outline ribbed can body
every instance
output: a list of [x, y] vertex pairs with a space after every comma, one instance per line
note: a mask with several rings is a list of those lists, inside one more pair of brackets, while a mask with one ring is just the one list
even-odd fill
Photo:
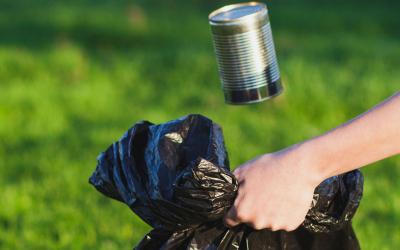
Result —
[[273, 40], [267, 9], [265, 5], [260, 3], [251, 2], [242, 4], [228, 5], [211, 13], [209, 18], [213, 36], [214, 44], [225, 101], [230, 104], [248, 104], [262, 101], [277, 95], [282, 91], [282, 86], [280, 80], [280, 75]]

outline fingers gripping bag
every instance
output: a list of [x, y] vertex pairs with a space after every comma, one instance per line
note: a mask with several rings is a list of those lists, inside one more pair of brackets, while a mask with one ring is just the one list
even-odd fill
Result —
[[194, 250], [201, 249], [236, 250], [289, 249], [319, 249], [324, 250], [359, 249], [360, 247], [351, 225], [351, 220], [360, 203], [363, 187], [363, 178], [360, 171], [356, 170], [342, 175], [331, 177], [323, 182], [315, 189], [313, 203], [302, 225], [293, 232], [262, 230], [255, 230], [244, 224], [229, 228], [224, 225], [222, 218], [233, 204], [238, 188], [238, 182], [230, 171], [228, 157], [221, 128], [211, 120], [201, 115], [190, 115], [165, 123], [156, 125], [146, 121], [138, 122], [119, 139], [98, 156], [98, 164], [89, 181], [96, 189], [104, 195], [124, 203], [144, 221], [153, 228], [134, 248], [138, 250], [171, 249]]

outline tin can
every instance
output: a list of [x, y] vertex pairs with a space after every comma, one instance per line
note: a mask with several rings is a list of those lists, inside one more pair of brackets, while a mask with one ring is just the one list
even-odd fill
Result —
[[260, 102], [280, 94], [283, 90], [281, 82], [274, 44], [269, 20], [267, 7], [265, 4], [256, 2], [243, 3], [228, 5], [212, 12], [209, 16], [209, 20], [214, 42], [214, 46], [218, 64], [219, 72], [226, 103], [231, 104], [247, 104]]

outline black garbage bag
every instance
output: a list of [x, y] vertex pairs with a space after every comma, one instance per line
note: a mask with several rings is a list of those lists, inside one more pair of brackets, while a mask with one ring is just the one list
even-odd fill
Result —
[[100, 192], [107, 196], [125, 203], [135, 213], [153, 228], [139, 243], [134, 249], [141, 250], [168, 249], [216, 249], [223, 250], [250, 249], [254, 250], [269, 249], [319, 249], [324, 250], [359, 249], [359, 245], [351, 225], [351, 220], [361, 200], [363, 185], [363, 177], [358, 170], [330, 178], [321, 183], [315, 190], [313, 203], [302, 226], [293, 232], [262, 230], [255, 230], [244, 224], [231, 228], [224, 226], [222, 218], [234, 202], [239, 183], [230, 171], [228, 157], [224, 144], [221, 128], [206, 117], [199, 115], [189, 115], [182, 118], [158, 125], [145, 121], [139, 122], [126, 132], [121, 139], [113, 144], [104, 152], [99, 155], [97, 168], [89, 180]]

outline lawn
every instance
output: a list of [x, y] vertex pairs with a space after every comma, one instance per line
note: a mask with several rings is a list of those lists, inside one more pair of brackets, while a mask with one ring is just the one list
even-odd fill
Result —
[[[267, 2], [285, 91], [281, 96], [271, 101], [249, 106], [225, 106], [220, 86], [207, 17], [210, 11], [232, 1], [195, 0], [191, 1], [151, 0], [132, 1], [76, 0], [69, 1], [29, 0], [0, 1], [0, 249], [131, 249], [150, 228], [146, 225], [123, 204], [104, 197], [88, 184], [88, 178], [95, 168], [97, 155], [120, 136], [134, 123], [143, 119], [160, 123], [191, 113], [200, 113], [211, 118], [222, 126], [231, 161], [232, 168], [259, 154], [277, 150], [326, 131], [359, 114], [400, 89], [400, 34], [399, 1], [304, 1], [284, 0]], [[397, 249], [400, 245], [400, 158], [397, 156], [372, 165], [363, 170], [365, 177], [365, 194], [353, 223], [363, 249]]]

